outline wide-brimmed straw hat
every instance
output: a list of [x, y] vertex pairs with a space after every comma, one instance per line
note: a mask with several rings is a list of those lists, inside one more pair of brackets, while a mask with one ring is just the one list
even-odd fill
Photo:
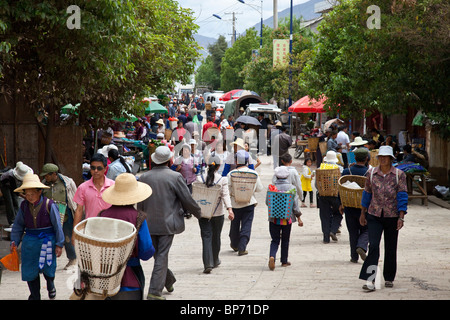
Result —
[[16, 179], [22, 181], [27, 173], [34, 173], [32, 168], [31, 168], [23, 163], [23, 162], [20, 161], [16, 163], [16, 167], [13, 170], [13, 174]]
[[164, 123], [162, 119], [158, 119], [160, 120], [156, 121], [156, 124], [164, 125]]
[[368, 143], [368, 141], [364, 140], [360, 137], [358, 136], [359, 137], [355, 137], [354, 141], [349, 144], [351, 146], [362, 146]]
[[339, 159], [337, 157], [336, 152], [330, 150], [330, 151], [327, 152], [325, 157], [323, 159], [324, 162], [333, 163], [338, 163], [339, 161]]
[[125, 205], [130, 205], [138, 203], [148, 198], [152, 193], [151, 187], [147, 184], [142, 182], [138, 182], [135, 176], [129, 173], [122, 173], [116, 177], [114, 185], [111, 186], [102, 192], [102, 199], [109, 204], [122, 206]]
[[29, 173], [24, 176], [22, 185], [18, 188], [15, 189], [14, 192], [21, 192], [26, 189], [34, 189], [51, 188], [42, 183], [41, 182], [38, 175], [33, 173]]
[[245, 144], [243, 139], [241, 138], [237, 138], [234, 142], [230, 143], [236, 145], [244, 149], [245, 149]]

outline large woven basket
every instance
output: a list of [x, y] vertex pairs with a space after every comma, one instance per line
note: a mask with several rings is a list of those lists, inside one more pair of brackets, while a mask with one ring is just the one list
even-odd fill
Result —
[[317, 150], [319, 143], [319, 138], [317, 137], [309, 137], [308, 140], [308, 148], [311, 152], [315, 152]]
[[369, 164], [370, 165], [373, 167], [375, 167], [379, 165], [379, 162], [377, 157], [378, 155], [379, 150], [377, 149], [373, 149], [375, 150], [370, 150], [369, 155], [370, 155], [370, 159]]
[[320, 196], [332, 196], [336, 197], [339, 191], [338, 188], [338, 181], [341, 176], [339, 167], [334, 169], [316, 169], [316, 182], [318, 191]]
[[82, 221], [74, 227], [74, 231], [75, 247], [78, 265], [82, 276], [86, 275], [88, 279], [88, 292], [106, 297], [114, 295], [118, 293], [125, 268], [134, 246], [136, 235], [136, 229], [134, 225], [128, 222], [122, 220], [104, 217], [93, 217]]
[[319, 146], [322, 156], [326, 156], [327, 148], [327, 142], [325, 141], [321, 141], [323, 142], [319, 142]]
[[211, 219], [214, 213], [217, 209], [220, 204], [220, 199], [221, 187], [218, 185], [207, 187], [204, 183], [200, 182], [194, 182], [192, 185], [192, 196], [193, 198], [201, 208], [201, 217], [204, 218]]
[[257, 179], [257, 174], [250, 172], [243, 172], [235, 171], [230, 173], [231, 180], [232, 184], [232, 190], [235, 201], [239, 203], [246, 203], [250, 201], [254, 191]]
[[[339, 180], [339, 195], [341, 200], [342, 206], [347, 207], [358, 208], [362, 208], [361, 203], [362, 196], [366, 181], [367, 178], [365, 176], [351, 175], [344, 175]], [[355, 182], [362, 188], [360, 189], [354, 189], [343, 186], [346, 181]]]
[[289, 219], [291, 215], [293, 207], [295, 194], [290, 193], [280, 192], [268, 191], [267, 195], [268, 199], [268, 214], [269, 218], [282, 219]]

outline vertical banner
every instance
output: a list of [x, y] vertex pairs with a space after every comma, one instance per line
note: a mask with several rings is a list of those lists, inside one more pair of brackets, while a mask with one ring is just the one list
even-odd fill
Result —
[[289, 52], [289, 39], [274, 39], [273, 42], [273, 68], [281, 67], [285, 66], [288, 62]]

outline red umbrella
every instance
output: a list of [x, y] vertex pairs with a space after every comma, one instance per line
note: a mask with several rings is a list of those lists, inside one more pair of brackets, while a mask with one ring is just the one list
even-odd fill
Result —
[[227, 101], [232, 100], [232, 96], [237, 92], [243, 90], [241, 89], [235, 89], [230, 91], [229, 91], [222, 95], [219, 99], [221, 101]]
[[310, 99], [309, 96], [304, 96], [288, 108], [288, 112], [297, 113], [323, 113], [327, 111], [324, 108], [324, 102], [325, 102], [327, 98], [325, 97], [317, 101], [314, 99]]

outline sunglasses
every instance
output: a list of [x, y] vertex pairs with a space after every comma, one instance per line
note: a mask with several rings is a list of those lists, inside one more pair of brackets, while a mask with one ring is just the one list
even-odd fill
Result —
[[91, 164], [90, 169], [90, 170], [95, 171], [95, 170], [100, 171], [104, 170], [104, 167], [100, 166], [92, 166]]

